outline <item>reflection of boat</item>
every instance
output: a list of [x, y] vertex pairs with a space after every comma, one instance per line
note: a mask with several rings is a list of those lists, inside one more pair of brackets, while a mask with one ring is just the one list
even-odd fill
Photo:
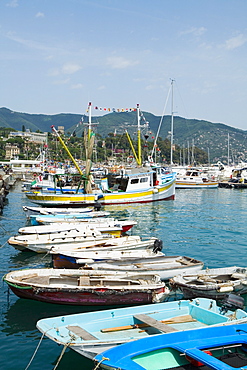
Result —
[[43, 268], [39, 269], [29, 269], [13, 271], [6, 274], [3, 279], [8, 284], [10, 288], [18, 297], [32, 299], [49, 303], [65, 304], [72, 305], [118, 305], [141, 304], [158, 302], [162, 302], [169, 294], [169, 290], [157, 275], [148, 274], [140, 276], [136, 273], [129, 274], [124, 272], [118, 273], [113, 273], [101, 271], [84, 271], [80, 270], [46, 269]]
[[65, 345], [69, 343], [69, 347], [84, 356], [92, 359], [98, 354], [117, 345], [158, 334], [168, 333], [174, 331], [181, 331], [214, 325], [222, 325], [226, 323], [247, 322], [247, 313], [241, 309], [237, 309], [234, 313], [232, 310], [223, 310], [212, 300], [201, 298], [190, 301], [184, 300], [160, 303], [153, 305], [148, 305], [106, 310], [90, 313], [82, 313], [57, 317], [44, 318], [37, 322], [37, 328], [49, 338], [59, 344]]
[[228, 294], [232, 292], [238, 294], [243, 294], [247, 293], [247, 269], [245, 268], [233, 266], [233, 267], [220, 268], [216, 269], [207, 269], [195, 274], [190, 274], [180, 275], [176, 276], [170, 280], [170, 283], [173, 288], [181, 290], [185, 298], [205, 297], [215, 299], [223, 299]]
[[[159, 275], [162, 280], [167, 280], [180, 273], [199, 272], [203, 267], [203, 262], [184, 256], [167, 256], [163, 255], [159, 256], [142, 257], [140, 252], [140, 256], [130, 260], [126, 257], [120, 260], [112, 258], [112, 259], [101, 261], [91, 261], [85, 262], [81, 257], [81, 252], [77, 253], [77, 257], [71, 258], [70, 253], [65, 251], [59, 255], [53, 254], [53, 259], [54, 267], [62, 268], [79, 268], [87, 270], [99, 271], [101, 270], [115, 272], [125, 271], [129, 273], [136, 272], [140, 275], [150, 273]], [[70, 265], [73, 261], [73, 266]]]
[[247, 361], [247, 354], [246, 350], [247, 338], [247, 324], [233, 324], [229, 325], [195, 329], [153, 336], [124, 344], [110, 349], [96, 356], [94, 360], [100, 364], [100, 368], [106, 369], [131, 370], [161, 370], [159, 369], [168, 370], [203, 369], [227, 370], [242, 369], [246, 369]]
[[195, 169], [191, 168], [193, 169], [187, 169], [185, 173], [180, 173], [177, 174], [176, 183], [175, 187], [178, 188], [216, 188], [218, 187], [218, 182], [213, 179], [205, 172]]

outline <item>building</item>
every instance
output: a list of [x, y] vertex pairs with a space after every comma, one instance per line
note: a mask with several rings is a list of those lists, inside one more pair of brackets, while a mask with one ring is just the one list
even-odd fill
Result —
[[18, 146], [7, 143], [5, 147], [5, 151], [6, 151], [5, 155], [5, 159], [8, 160], [9, 160], [16, 157], [17, 156], [19, 156], [20, 152], [20, 148]]
[[20, 137], [23, 139], [28, 139], [26, 140], [37, 144], [47, 144], [48, 136], [47, 132], [43, 133], [31, 132], [30, 131], [28, 128], [25, 132], [19, 131], [14, 132], [10, 132], [8, 138], [13, 138]]

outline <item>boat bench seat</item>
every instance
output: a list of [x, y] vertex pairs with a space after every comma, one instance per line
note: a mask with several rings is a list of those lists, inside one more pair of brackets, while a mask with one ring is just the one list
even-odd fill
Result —
[[174, 328], [159, 321], [154, 319], [151, 317], [147, 315], [143, 314], [138, 314], [133, 316], [134, 318], [148, 325], [165, 333], [171, 332], [175, 332], [178, 331]]
[[95, 340], [99, 339], [97, 338], [87, 331], [81, 327], [79, 326], [67, 326], [67, 329], [72, 332], [78, 336], [82, 339], [86, 341], [87, 340]]

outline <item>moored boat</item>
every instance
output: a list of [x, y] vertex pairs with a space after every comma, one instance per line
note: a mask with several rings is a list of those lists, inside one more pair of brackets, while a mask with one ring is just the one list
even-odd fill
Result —
[[183, 294], [185, 298], [205, 297], [215, 299], [224, 299], [227, 294], [232, 293], [239, 294], [243, 294], [247, 293], [247, 269], [242, 267], [234, 266], [230, 267], [202, 270], [201, 272], [193, 274], [186, 274], [178, 275], [174, 277], [170, 280], [170, 285], [175, 289], [179, 289]]
[[14, 294], [21, 298], [26, 298], [49, 303], [76, 305], [118, 305], [143, 304], [163, 301], [169, 295], [169, 290], [164, 283], [160, 280], [159, 276], [150, 274], [139, 276], [138, 274], [118, 273], [113, 273], [101, 271], [91, 271], [52, 269], [41, 268], [39, 269], [29, 269], [13, 271], [6, 274], [2, 279], [7, 283]]
[[185, 188], [183, 189], [194, 188], [208, 188], [212, 189], [214, 188], [218, 188], [218, 181], [215, 181], [217, 180], [211, 178], [208, 174], [201, 171], [200, 170], [191, 168], [192, 169], [187, 169], [185, 173], [177, 174], [176, 183], [175, 187], [177, 188], [175, 189], [180, 189]]
[[35, 225], [44, 224], [49, 223], [47, 224], [53, 223], [70, 222], [70, 221], [74, 222], [78, 220], [92, 219], [95, 218], [106, 217], [110, 215], [110, 213], [105, 211], [91, 211], [93, 212], [75, 213], [77, 212], [66, 214], [63, 213], [59, 214], [39, 215], [31, 215], [29, 216], [31, 224], [35, 226]]
[[234, 311], [230, 309], [223, 309], [217, 305], [216, 301], [203, 298], [191, 300], [185, 300], [166, 302], [140, 306], [103, 310], [96, 312], [82, 313], [41, 319], [37, 323], [37, 328], [49, 338], [59, 344], [65, 345], [86, 357], [92, 359], [98, 354], [108, 349], [121, 344], [143, 338], [165, 333], [194, 329], [203, 328], [216, 325], [224, 325], [230, 323], [247, 322], [247, 313], [241, 309], [234, 307]]
[[168, 280], [178, 274], [181, 273], [199, 272], [203, 267], [203, 262], [184, 256], [165, 256], [165, 255], [150, 257], [141, 257], [129, 260], [125, 257], [120, 260], [111, 259], [103, 261], [94, 261], [85, 263], [80, 257], [80, 253], [76, 253], [79, 257], [72, 259], [69, 253], [64, 252], [59, 254], [60, 255], [53, 254], [53, 267], [74, 268], [87, 269], [97, 271], [103, 270], [108, 271], [114, 271], [118, 272], [122, 271], [133, 272], [138, 272], [139, 275], [150, 273], [159, 275], [162, 280]]
[[202, 328], [195, 330], [182, 331], [152, 336], [111, 348], [95, 357], [96, 364], [104, 369], [133, 370], [158, 370], [162, 369], [167, 370], [182, 370], [203, 369], [226, 370], [243, 369], [247, 369], [247, 354], [246, 350], [247, 338], [247, 324], [231, 324], [231, 325]]
[[32, 226], [23, 227], [18, 230], [19, 234], [33, 234], [58, 233], [62, 231], [67, 231], [76, 229], [77, 230], [84, 229], [84, 225], [88, 225], [88, 226], [97, 228], [100, 231], [105, 228], [117, 227], [121, 227], [123, 234], [130, 230], [133, 226], [137, 224], [137, 222], [133, 220], [117, 220], [113, 218], [93, 218], [91, 219], [87, 219], [73, 220], [62, 222], [46, 224], [42, 225]]

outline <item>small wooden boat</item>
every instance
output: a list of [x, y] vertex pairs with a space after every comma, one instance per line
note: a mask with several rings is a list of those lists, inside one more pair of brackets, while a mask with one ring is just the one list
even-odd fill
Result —
[[48, 251], [57, 254], [63, 254], [66, 250], [66, 252], [71, 251], [75, 252], [82, 251], [80, 252], [91, 251], [120, 251], [138, 250], [149, 249], [155, 251], [153, 252], [161, 251], [163, 243], [160, 240], [153, 237], [145, 240], [143, 240], [138, 236], [125, 236], [120, 238], [111, 238], [107, 240], [102, 240], [91, 242], [87, 242], [80, 244], [74, 245], [76, 244], [68, 244], [61, 246], [55, 245], [51, 247]]
[[247, 269], [245, 268], [233, 266], [233, 267], [220, 268], [214, 269], [207, 269], [195, 274], [190, 274], [180, 275], [176, 276], [170, 280], [170, 284], [173, 289], [177, 289], [181, 290], [185, 298], [205, 297], [215, 299], [221, 299], [225, 298], [226, 294], [231, 293], [242, 294], [247, 293]]
[[[41, 234], [19, 235], [13, 236], [8, 239], [8, 243], [14, 247], [19, 250], [30, 250], [39, 253], [44, 253], [50, 250], [51, 247], [55, 245], [67, 245], [72, 243], [76, 245], [78, 242], [81, 246], [82, 243], [87, 242], [101, 241], [108, 240], [114, 236], [109, 233], [102, 233], [96, 229], [85, 227], [84, 230], [71, 230], [58, 233], [46, 234]], [[118, 232], [120, 237], [120, 231]]]
[[86, 263], [79, 257], [72, 259], [71, 256], [66, 256], [66, 251], [62, 254], [56, 255], [53, 254], [53, 266], [57, 268], [77, 268], [95, 270], [115, 271], [120, 272], [120, 271], [137, 272], [140, 274], [145, 274], [150, 273], [159, 275], [162, 280], [168, 280], [176, 275], [180, 273], [196, 273], [203, 269], [203, 262], [184, 256], [166, 256], [164, 255], [152, 257], [137, 257], [134, 261], [133, 259], [129, 260], [125, 257], [120, 260], [109, 259], [108, 261], [94, 261]]
[[136, 274], [120, 273], [112, 273], [101, 271], [91, 271], [52, 269], [41, 268], [39, 269], [29, 269], [13, 271], [6, 274], [3, 278], [13, 292], [20, 298], [27, 298], [50, 303], [74, 305], [123, 305], [153, 303], [163, 301], [169, 295], [169, 290], [157, 275], [148, 274], [145, 276]]
[[110, 212], [100, 211], [93, 211], [91, 212], [79, 213], [59, 214], [39, 215], [30, 215], [30, 219], [31, 225], [48, 224], [53, 223], [57, 223], [70, 221], [74, 222], [76, 220], [85, 219], [89, 219], [109, 216]]
[[203, 298], [198, 298], [190, 301], [188, 300], [173, 301], [141, 306], [103, 310], [96, 312], [81, 313], [41, 319], [37, 323], [37, 328], [49, 338], [59, 344], [65, 345], [69, 343], [69, 347], [84, 356], [92, 359], [98, 354], [115, 346], [138, 339], [145, 338], [159, 334], [193, 329], [204, 328], [215, 325], [224, 325], [230, 323], [247, 322], [247, 313], [241, 309], [234, 307], [235, 311], [228, 309], [223, 309], [217, 305], [216, 301]]
[[155, 252], [151, 249], [142, 249], [134, 250], [136, 249], [126, 250], [102, 250], [90, 251], [92, 250], [68, 251], [64, 250], [60, 253], [56, 253], [56, 247], [54, 252], [53, 249], [49, 252], [52, 256], [53, 262], [53, 268], [78, 268], [86, 264], [101, 261], [107, 261], [111, 260], [118, 261], [125, 260], [130, 262], [134, 262], [138, 259], [146, 259], [155, 258], [166, 255], [160, 251]]
[[29, 219], [30, 217], [30, 215], [35, 215], [35, 214], [39, 215], [58, 214], [65, 214], [76, 213], [82, 213], [91, 212], [95, 209], [92, 207], [76, 208], [54, 208], [56, 207], [53, 208], [33, 206], [23, 206], [23, 210], [25, 213], [27, 218]]
[[134, 370], [161, 370], [182, 370], [203, 369], [226, 370], [247, 369], [247, 354], [246, 350], [247, 340], [247, 324], [231, 324], [231, 325], [202, 328], [195, 330], [182, 331], [152, 336], [135, 341], [130, 342], [110, 349], [96, 356], [95, 360], [103, 369]]
[[92, 219], [83, 219], [63, 222], [57, 223], [53, 223], [45, 225], [31, 226], [24, 227], [19, 229], [18, 232], [21, 234], [34, 234], [55, 233], [67, 230], [75, 229], [75, 228], [79, 230], [84, 228], [84, 225], [88, 225], [88, 226], [97, 228], [101, 231], [102, 228], [121, 227], [122, 229], [122, 233], [125, 233], [130, 230], [133, 226], [137, 224], [137, 222], [133, 220], [117, 220], [113, 218], [94, 218]]

